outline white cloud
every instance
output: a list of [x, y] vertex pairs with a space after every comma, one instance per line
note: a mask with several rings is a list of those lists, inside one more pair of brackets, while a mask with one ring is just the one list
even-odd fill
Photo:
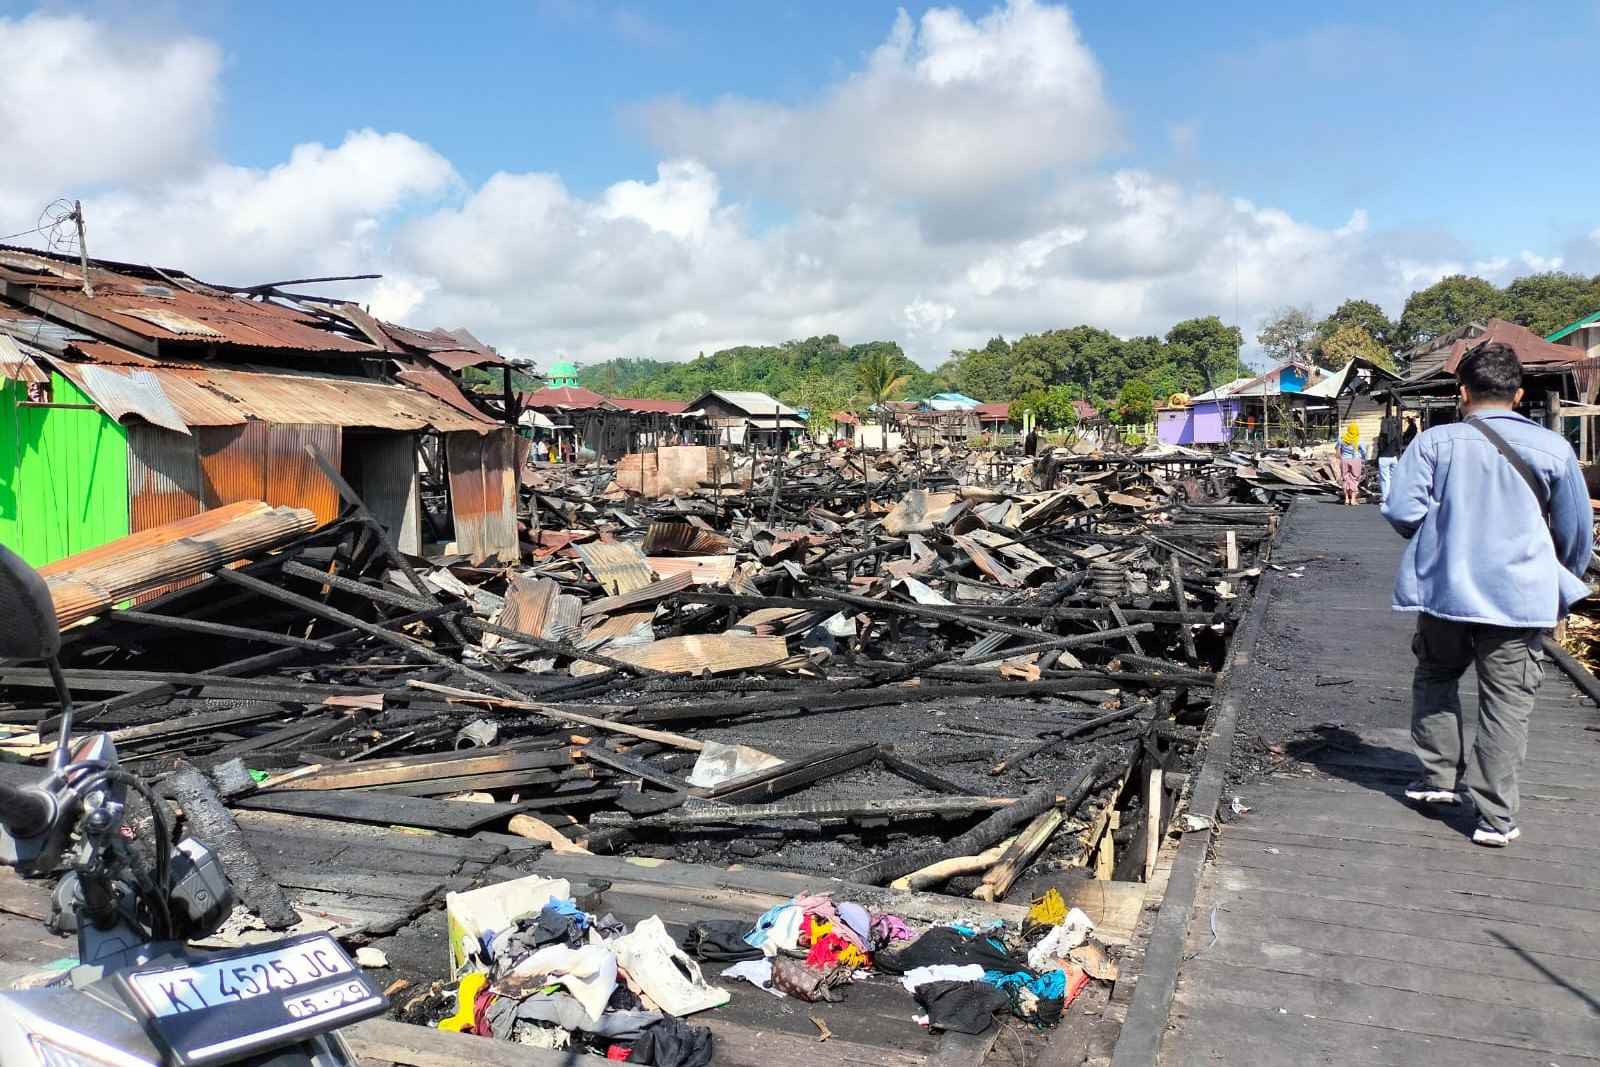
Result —
[[403, 135], [366, 130], [351, 133], [336, 148], [307, 143], [295, 147], [286, 162], [266, 170], [217, 164], [203, 165], [187, 175], [152, 188], [111, 193], [85, 200], [92, 252], [112, 258], [173, 265], [221, 281], [245, 278], [252, 282], [318, 274], [366, 273], [383, 250], [386, 221], [402, 208], [443, 195], [457, 180], [450, 163], [429, 147]]
[[865, 68], [847, 77], [809, 105], [789, 106], [731, 96], [702, 107], [682, 100], [657, 101], [639, 111], [646, 130], [669, 154], [691, 156], [754, 181], [757, 188], [837, 210], [863, 198], [965, 200], [1025, 185], [1037, 177], [1094, 161], [1119, 142], [1117, 117], [1105, 96], [1099, 64], [1080, 37], [1068, 9], [1024, 0], [1015, 0], [974, 21], [954, 8], [930, 8], [915, 25], [902, 9], [886, 41], [869, 56]]
[[932, 334], [940, 332], [957, 314], [957, 309], [951, 305], [925, 300], [920, 297], [904, 307], [902, 316], [906, 329], [913, 334]]
[[[585, 361], [623, 355], [670, 357], [832, 331], [852, 340], [895, 338], [925, 365], [990, 337], [1090, 322], [1125, 335], [1164, 332], [1175, 320], [1208, 313], [1240, 321], [1248, 338], [1271, 307], [1311, 304], [1323, 312], [1350, 295], [1378, 300], [1395, 313], [1409, 290], [1463, 270], [1474, 258], [1447, 235], [1379, 232], [1358, 208], [1340, 224], [1315, 225], [1281, 210], [1135, 168], [1099, 169], [1117, 128], [1096, 64], [1064, 8], [1017, 0], [981, 18], [936, 8], [914, 23], [904, 15], [862, 66], [801, 107], [734, 99], [703, 107], [659, 103], [646, 112], [652, 130], [675, 151], [646, 176], [622, 179], [590, 196], [576, 194], [557, 173], [500, 173], [469, 187], [439, 151], [400, 132], [353, 131], [336, 145], [298, 144], [275, 167], [246, 168], [212, 159], [208, 134], [221, 76], [214, 45], [177, 36], [150, 43], [83, 19], [55, 20], [53, 38], [70, 46], [39, 69], [52, 78], [88, 65], [99, 97], [156, 102], [111, 111], [121, 125], [101, 132], [120, 154], [53, 155], [46, 198], [83, 186], [94, 254], [180, 266], [210, 280], [247, 283], [315, 274], [383, 272], [383, 281], [342, 287], [383, 316], [423, 326], [465, 326], [502, 349], [548, 360], [560, 352]], [[49, 155], [51, 132], [0, 122], [0, 151]], [[793, 198], [787, 217], [758, 226], [748, 193]], [[1526, 252], [1476, 267], [1550, 269], [1562, 261]], [[39, 16], [0, 24], [0, 36], [41, 32]], [[0, 118], [18, 85], [0, 70]], [[7, 175], [0, 200], [27, 188]]]
[[221, 51], [211, 42], [181, 35], [156, 41], [110, 29], [106, 24], [78, 16], [36, 14], [0, 23], [0, 158], [5, 161], [0, 187], [0, 208], [9, 227], [19, 221], [32, 223], [46, 202], [62, 196], [70, 198], [108, 184], [138, 184], [180, 172], [206, 156], [218, 97], [216, 80], [221, 64]]
[[1562, 256], [1542, 256], [1528, 250], [1523, 250], [1518, 257], [1523, 267], [1530, 271], [1538, 273], [1561, 271], [1564, 261]]

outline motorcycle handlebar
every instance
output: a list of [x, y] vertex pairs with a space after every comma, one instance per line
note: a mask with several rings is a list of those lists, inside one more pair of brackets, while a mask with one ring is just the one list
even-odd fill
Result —
[[42, 834], [49, 826], [54, 816], [54, 806], [49, 796], [42, 791], [16, 787], [6, 783], [0, 783], [0, 821], [13, 835], [23, 838], [30, 838]]

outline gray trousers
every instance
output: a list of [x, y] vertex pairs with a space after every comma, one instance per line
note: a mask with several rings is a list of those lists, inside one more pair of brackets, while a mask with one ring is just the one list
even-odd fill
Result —
[[[1519, 805], [1518, 776], [1526, 754], [1529, 720], [1543, 675], [1542, 630], [1509, 628], [1451, 621], [1420, 613], [1412, 647], [1417, 659], [1413, 683], [1412, 739], [1429, 787], [1454, 790], [1464, 784], [1482, 820], [1502, 832], [1514, 825]], [[1473, 720], [1462, 714], [1458, 682], [1469, 666], [1475, 668], [1478, 684], [1477, 714]], [[1468, 753], [1469, 725], [1474, 736]]]

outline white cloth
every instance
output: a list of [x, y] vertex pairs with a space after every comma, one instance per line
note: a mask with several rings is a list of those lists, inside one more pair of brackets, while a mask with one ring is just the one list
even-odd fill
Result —
[[720, 972], [724, 978], [741, 979], [778, 998], [785, 998], [786, 994], [772, 985], [772, 977], [773, 965], [770, 959], [742, 961]]
[[781, 951], [794, 952], [798, 950], [798, 941], [805, 918], [804, 910], [798, 906], [791, 905], [780, 912], [769, 929], [766, 939], [761, 947], [768, 957], [774, 957]]
[[606, 946], [591, 944], [578, 949], [572, 949], [562, 945], [547, 945], [518, 963], [512, 975], [547, 975], [566, 988], [592, 1018], [599, 1018], [605, 1010], [617, 983], [618, 963], [616, 955]]
[[1094, 928], [1094, 924], [1084, 912], [1077, 908], [1071, 908], [1063, 923], [1055, 927], [1029, 951], [1028, 958], [1029, 966], [1036, 971], [1056, 970], [1056, 961], [1065, 957], [1070, 950], [1083, 943]]
[[914, 968], [906, 972], [901, 979], [901, 983], [908, 992], [914, 993], [919, 986], [938, 981], [955, 981], [962, 982], [983, 980], [985, 972], [984, 966], [978, 964], [958, 965], [945, 964]]

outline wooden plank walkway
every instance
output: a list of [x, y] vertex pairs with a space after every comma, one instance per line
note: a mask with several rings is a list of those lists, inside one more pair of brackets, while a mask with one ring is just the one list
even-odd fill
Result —
[[[1400, 545], [1375, 508], [1299, 505], [1288, 519], [1275, 551], [1280, 560], [1327, 558], [1306, 564], [1303, 577], [1278, 582], [1265, 611], [1262, 657], [1251, 697], [1297, 713], [1302, 727], [1336, 719], [1269, 779], [1237, 788], [1252, 811], [1220, 830], [1190, 918], [1185, 953], [1159, 1062], [1169, 1065], [1398, 1064], [1421, 1067], [1600, 1064], [1600, 732], [1600, 713], [1552, 663], [1540, 694], [1523, 779], [1522, 838], [1506, 851], [1473, 846], [1471, 807], [1447, 819], [1429, 817], [1405, 804], [1401, 789], [1419, 771], [1409, 745], [1410, 619], [1387, 610]], [[1475, 700], [1470, 679], [1463, 684], [1463, 702]]]

